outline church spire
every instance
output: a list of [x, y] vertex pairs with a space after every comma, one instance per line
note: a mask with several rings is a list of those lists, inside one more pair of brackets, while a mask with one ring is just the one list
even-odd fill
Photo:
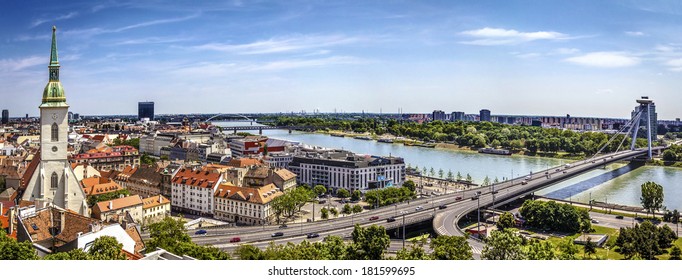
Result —
[[56, 26], [52, 26], [52, 42], [51, 47], [50, 62], [48, 66], [49, 72], [49, 79], [48, 83], [45, 88], [43, 94], [41, 107], [62, 107], [67, 106], [66, 101], [64, 90], [59, 80], [59, 69], [60, 67], [58, 59], [56, 37]]
[[59, 66], [57, 50], [56, 37], [56, 26], [53, 26], [52, 29], [52, 40], [51, 51], [50, 62], [49, 66]]

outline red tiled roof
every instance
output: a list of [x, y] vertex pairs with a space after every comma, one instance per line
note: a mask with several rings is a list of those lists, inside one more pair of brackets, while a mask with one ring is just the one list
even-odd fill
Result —
[[194, 171], [190, 169], [183, 168], [177, 172], [174, 178], [173, 176], [172, 182], [178, 184], [188, 185], [205, 188], [210, 188], [214, 186], [220, 179], [220, 174], [216, 172], [198, 170]]
[[221, 184], [216, 191], [214, 196], [221, 198], [226, 198], [235, 200], [246, 201], [257, 204], [264, 204], [269, 202], [273, 199], [284, 194], [273, 184], [269, 184], [261, 187], [256, 188], [244, 187], [238, 187], [231, 184]]
[[[141, 205], [143, 204], [142, 200], [139, 195], [134, 195], [130, 196], [107, 201], [102, 201], [97, 203], [94, 208], [98, 208], [101, 213], [118, 210], [119, 209], [126, 208], [137, 205]], [[109, 208], [110, 201], [112, 205], [112, 208]]]
[[241, 167], [241, 168], [254, 165], [260, 165], [264, 164], [258, 159], [254, 158], [241, 158], [239, 159], [231, 159], [227, 165], [234, 167]]

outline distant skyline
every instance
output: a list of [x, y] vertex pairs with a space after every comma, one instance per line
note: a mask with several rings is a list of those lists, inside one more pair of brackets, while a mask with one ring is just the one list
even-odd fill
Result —
[[638, 97], [645, 95], [655, 100], [659, 119], [666, 120], [682, 117], [682, 36], [682, 1], [669, 0], [541, 1], [302, 1], [70, 1], [61, 3], [30, 0], [5, 2], [0, 17], [0, 82], [0, 109], [9, 109], [11, 116], [37, 115], [43, 89], [47, 81], [51, 27], [56, 24], [62, 82], [71, 111], [86, 115], [136, 114], [138, 101], [155, 101], [155, 113], [264, 112], [336, 111], [397, 113], [400, 107], [403, 112], [463, 111], [471, 115], [486, 107], [494, 115], [561, 115], [629, 118]]

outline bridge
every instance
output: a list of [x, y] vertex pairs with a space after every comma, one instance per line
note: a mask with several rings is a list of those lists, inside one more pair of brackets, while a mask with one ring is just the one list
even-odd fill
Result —
[[218, 126], [224, 131], [228, 131], [232, 130], [235, 135], [239, 131], [251, 131], [258, 130], [260, 135], [262, 135], [263, 130], [288, 130], [289, 134], [294, 130], [306, 130], [308, 131], [317, 129], [316, 127], [310, 126], [256, 126], [252, 125], [250, 126]]
[[[651, 147], [651, 135], [647, 136], [648, 144], [647, 148], [635, 148], [635, 140], [633, 140], [629, 150], [618, 151], [627, 137], [623, 137], [618, 149], [614, 153], [600, 154], [619, 135], [636, 137], [641, 118], [649, 120], [647, 112], [650, 103], [637, 101], [642, 105], [627, 125], [622, 127], [593, 157], [562, 166], [554, 167], [507, 180], [494, 185], [466, 190], [434, 197], [417, 199], [402, 203], [378, 208], [345, 217], [330, 220], [293, 224], [286, 228], [280, 228], [276, 225], [241, 227], [218, 227], [209, 229], [209, 233], [204, 236], [193, 236], [193, 241], [199, 244], [210, 244], [228, 251], [236, 249], [240, 243], [230, 243], [231, 237], [240, 237], [241, 242], [248, 242], [256, 246], [262, 246], [272, 241], [279, 242], [295, 242], [305, 240], [308, 233], [319, 233], [321, 236], [308, 240], [318, 241], [329, 235], [334, 235], [349, 238], [355, 224], [363, 226], [376, 225], [392, 229], [431, 220], [434, 229], [438, 235], [464, 236], [464, 232], [457, 226], [461, 218], [483, 207], [490, 207], [494, 208], [559, 182], [618, 161], [630, 161], [651, 158], [654, 152], [660, 152], [668, 147]], [[476, 239], [469, 239], [469, 243], [475, 253], [480, 253], [483, 247], [482, 243]], [[247, 129], [285, 129], [293, 127], [243, 127]], [[282, 232], [285, 236], [274, 238], [270, 236], [275, 232]], [[242, 127], [230, 127], [236, 130]]]
[[239, 121], [251, 122], [252, 125], [253, 123], [253, 122], [257, 121], [256, 119], [252, 119], [246, 116], [240, 114], [230, 113], [221, 113], [216, 115], [215, 115], [207, 119], [206, 122], [208, 122], [219, 117], [224, 116], [234, 116], [238, 118], [235, 118]]

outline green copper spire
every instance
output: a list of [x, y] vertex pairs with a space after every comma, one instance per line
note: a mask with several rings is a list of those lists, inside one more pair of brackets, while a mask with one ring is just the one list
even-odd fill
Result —
[[50, 57], [50, 66], [59, 66], [57, 51], [56, 36], [56, 26], [53, 26], [52, 29], [53, 30], [52, 35], [51, 56]]
[[49, 72], [49, 79], [48, 83], [45, 88], [43, 94], [41, 107], [63, 107], [67, 106], [66, 101], [64, 90], [59, 80], [59, 70], [60, 66], [58, 60], [57, 48], [56, 39], [56, 28], [57, 27], [53, 26], [52, 31], [52, 42], [51, 49], [50, 62], [48, 66]]

